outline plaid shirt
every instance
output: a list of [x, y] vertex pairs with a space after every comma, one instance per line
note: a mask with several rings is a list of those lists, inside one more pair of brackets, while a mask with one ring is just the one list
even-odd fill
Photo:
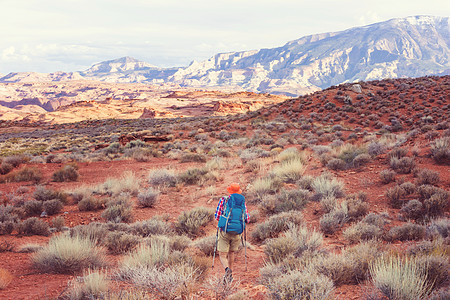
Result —
[[[218, 221], [220, 218], [224, 211], [224, 207], [228, 201], [230, 196], [226, 196], [221, 198], [216, 209], [215, 215], [215, 219]], [[246, 223], [249, 223], [250, 217], [246, 204], [244, 204], [245, 206], [245, 219]]]

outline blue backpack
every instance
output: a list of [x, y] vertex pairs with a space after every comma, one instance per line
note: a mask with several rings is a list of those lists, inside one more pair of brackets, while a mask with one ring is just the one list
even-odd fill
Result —
[[243, 195], [235, 193], [230, 195], [223, 212], [219, 219], [218, 226], [221, 230], [227, 233], [237, 234], [241, 234], [244, 230], [245, 226], [245, 198]]

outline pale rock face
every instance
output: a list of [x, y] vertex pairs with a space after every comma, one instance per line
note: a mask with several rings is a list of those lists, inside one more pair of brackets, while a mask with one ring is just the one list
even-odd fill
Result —
[[416, 77], [431, 75], [447, 74], [450, 69], [450, 34], [449, 17], [415, 16], [391, 20], [361, 27], [353, 28], [340, 32], [317, 34], [303, 37], [276, 48], [216, 54], [211, 58], [200, 62], [194, 61], [186, 68], [159, 68], [129, 57], [100, 63], [83, 72], [42, 74], [34, 73], [12, 73], [0, 78], [0, 82], [32, 82], [37, 80], [52, 81], [71, 80], [80, 78], [123, 83], [133, 82], [169, 84], [199, 88], [223, 88], [267, 93], [284, 94], [293, 96], [308, 93], [342, 83], [389, 78]]

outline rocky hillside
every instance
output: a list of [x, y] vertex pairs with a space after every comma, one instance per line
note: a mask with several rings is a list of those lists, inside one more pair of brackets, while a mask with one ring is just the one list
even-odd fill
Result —
[[389, 78], [418, 77], [428, 75], [446, 75], [450, 69], [450, 30], [448, 17], [416, 16], [407, 18], [395, 19], [362, 27], [354, 28], [339, 32], [311, 35], [289, 42], [282, 46], [275, 48], [217, 54], [207, 60], [200, 62], [193, 61], [188, 67], [163, 69], [128, 57], [100, 63], [83, 72], [42, 74], [30, 73], [12, 73], [0, 78], [0, 82], [58, 81], [84, 78], [112, 82], [169, 83], [188, 87], [221, 89], [225, 87], [255, 92], [263, 92], [294, 96], [316, 91], [341, 83]]

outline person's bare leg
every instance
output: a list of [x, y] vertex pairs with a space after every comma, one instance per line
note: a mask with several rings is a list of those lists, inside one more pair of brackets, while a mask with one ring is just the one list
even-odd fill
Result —
[[229, 269], [233, 270], [232, 269], [234, 268], [232, 268], [235, 256], [235, 252], [231, 251], [228, 252], [227, 260]]
[[[224, 269], [225, 268], [229, 267], [228, 253], [224, 252], [218, 252], [219, 256], [219, 259]], [[231, 270], [231, 267], [230, 268]]]

